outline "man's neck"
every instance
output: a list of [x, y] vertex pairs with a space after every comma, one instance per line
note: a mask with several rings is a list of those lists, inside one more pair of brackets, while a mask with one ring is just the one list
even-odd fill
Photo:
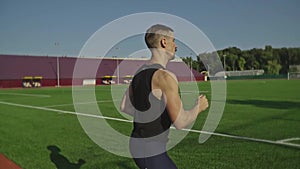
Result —
[[151, 64], [159, 64], [163, 66], [165, 69], [166, 67], [166, 66], [169, 61], [167, 57], [166, 57], [164, 52], [156, 51], [152, 51], [151, 50], [152, 54], [150, 61]]

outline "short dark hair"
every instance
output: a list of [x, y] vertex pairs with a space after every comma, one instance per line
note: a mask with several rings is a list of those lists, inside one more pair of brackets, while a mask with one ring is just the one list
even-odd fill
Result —
[[170, 31], [171, 32], [174, 32], [173, 29], [167, 26], [159, 24], [158, 24], [151, 26], [146, 32], [145, 37], [145, 41], [149, 49], [150, 48], [157, 48], [157, 45], [160, 37], [163, 36], [169, 36]]

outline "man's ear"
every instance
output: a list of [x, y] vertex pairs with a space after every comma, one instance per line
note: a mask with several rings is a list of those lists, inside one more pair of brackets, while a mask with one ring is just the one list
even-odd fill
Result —
[[166, 48], [167, 44], [167, 42], [166, 38], [162, 38], [160, 41], [161, 45], [162, 48]]

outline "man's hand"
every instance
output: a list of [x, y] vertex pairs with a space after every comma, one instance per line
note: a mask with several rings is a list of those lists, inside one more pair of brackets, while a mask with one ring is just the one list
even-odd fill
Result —
[[197, 100], [196, 104], [198, 104], [199, 113], [207, 109], [209, 105], [208, 102], [208, 101], [205, 95], [200, 95]]

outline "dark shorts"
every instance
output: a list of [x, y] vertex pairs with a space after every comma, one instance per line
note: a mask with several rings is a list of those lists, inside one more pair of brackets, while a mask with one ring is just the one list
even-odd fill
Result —
[[130, 142], [130, 150], [133, 158], [137, 166], [141, 169], [177, 169], [177, 168], [173, 161], [171, 160], [166, 151], [166, 144], [164, 143], [152, 141], [143, 141], [143, 139], [131, 139]]

